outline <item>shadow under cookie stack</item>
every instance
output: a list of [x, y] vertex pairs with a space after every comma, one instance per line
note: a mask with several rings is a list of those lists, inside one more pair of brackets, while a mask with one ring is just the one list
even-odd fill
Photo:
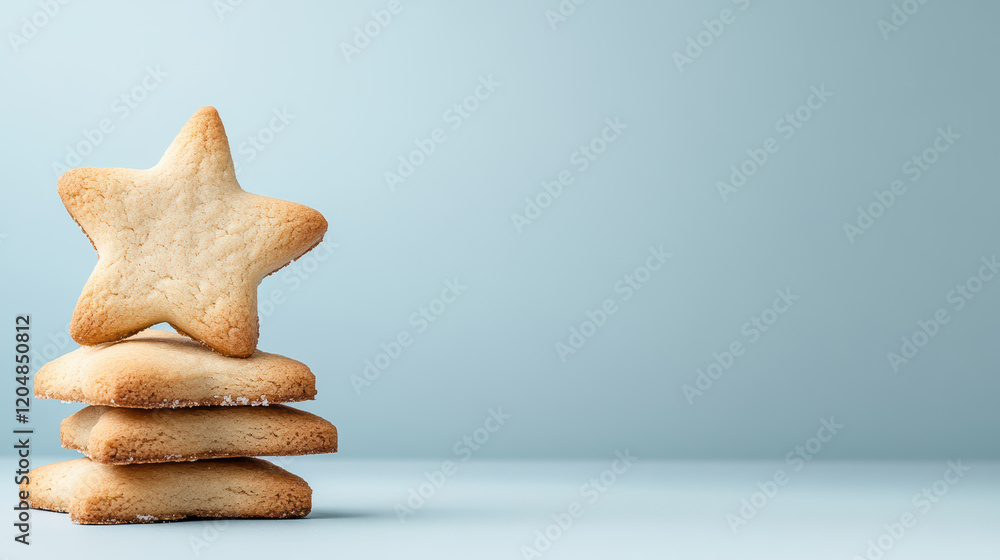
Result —
[[[84, 524], [140, 523], [198, 517], [281, 518], [306, 516], [312, 508], [312, 490], [304, 480], [257, 456], [289, 456], [337, 452], [337, 430], [329, 421], [283, 404], [315, 398], [315, 376], [303, 362], [257, 350], [258, 326], [255, 290], [262, 279], [319, 244], [328, 226], [320, 213], [301, 205], [246, 193], [237, 183], [227, 138], [216, 110], [206, 106], [190, 119], [157, 165], [147, 170], [82, 168], [69, 171], [59, 178], [59, 195], [98, 252], [98, 262], [75, 309], [69, 334], [84, 346], [45, 365], [35, 375], [35, 396], [90, 404], [61, 422], [61, 446], [83, 453], [87, 457], [33, 468], [19, 490], [28, 494], [31, 508], [68, 512], [72, 521]], [[162, 322], [170, 323], [178, 333], [147, 328]]]

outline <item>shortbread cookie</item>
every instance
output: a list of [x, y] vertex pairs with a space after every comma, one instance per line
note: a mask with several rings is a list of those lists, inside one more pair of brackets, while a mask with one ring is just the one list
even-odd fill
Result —
[[94, 461], [104, 464], [126, 464], [174, 462], [223, 457], [275, 456], [331, 453], [337, 451], [337, 430], [331, 423], [315, 415], [282, 405], [275, 405], [265, 408], [235, 407], [203, 407], [188, 409], [151, 410], [94, 406], [88, 407], [63, 420], [61, 426], [62, 447], [82, 452]]
[[315, 377], [308, 367], [296, 360], [260, 351], [245, 359], [228, 358], [201, 346], [187, 337], [161, 330], [149, 329], [122, 341], [80, 348], [46, 364], [37, 373], [35, 379], [35, 396], [41, 398], [49, 398], [100, 405], [142, 408], [157, 408], [220, 405], [266, 405], [274, 403], [310, 400], [316, 395]]
[[310, 511], [312, 490], [304, 480], [267, 461], [252, 458], [222, 459], [191, 462], [125, 466], [103, 465], [84, 459], [54, 463], [31, 469], [28, 482], [20, 484], [20, 490], [29, 492], [29, 502], [32, 508], [69, 513], [71, 521], [84, 524], [118, 524], [176, 520], [191, 517], [250, 517], [281, 518], [306, 516]]
[[90, 345], [119, 340], [162, 321], [227, 356], [251, 356], [258, 341], [257, 288], [262, 279], [307, 252], [321, 242], [328, 225], [321, 213], [302, 205], [248, 193], [237, 182], [227, 137], [216, 109], [205, 106], [193, 115], [156, 165], [146, 170], [88, 167], [69, 170], [58, 179], [58, 192], [70, 214], [82, 228], [98, 252], [98, 262], [82, 292], [72, 318], [70, 334], [79, 344]]

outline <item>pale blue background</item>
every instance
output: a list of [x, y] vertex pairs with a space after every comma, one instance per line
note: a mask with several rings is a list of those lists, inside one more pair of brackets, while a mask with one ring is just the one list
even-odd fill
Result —
[[[260, 294], [281, 288], [288, 300], [262, 321], [260, 348], [304, 360], [318, 376], [319, 399], [304, 406], [338, 424], [344, 456], [444, 458], [498, 406], [512, 418], [476, 455], [483, 457], [603, 458], [626, 446], [642, 458], [780, 458], [815, 432], [821, 418], [832, 415], [847, 426], [822, 452], [822, 458], [1000, 458], [997, 356], [1000, 279], [986, 286], [901, 372], [893, 372], [885, 355], [945, 303], [946, 293], [976, 272], [980, 258], [1000, 252], [1000, 196], [996, 187], [998, 4], [985, 1], [929, 2], [886, 42], [876, 23], [890, 14], [892, 2], [752, 1], [744, 12], [727, 0], [706, 2], [588, 1], [554, 31], [544, 16], [558, 2], [412, 2], [349, 64], [339, 46], [385, 2], [245, 2], [220, 19], [210, 2], [71, 2], [15, 54], [7, 40], [39, 8], [33, 0], [5, 1], [0, 22], [3, 202], [0, 213], [0, 264], [4, 322], [20, 311], [33, 314], [36, 341], [62, 332], [97, 255], [58, 201], [52, 164], [104, 117], [117, 128], [83, 162], [91, 166], [148, 167], [155, 163], [187, 118], [202, 104], [218, 107], [234, 147], [267, 124], [273, 110], [285, 108], [296, 117], [252, 162], [235, 153], [246, 190], [305, 203], [325, 213], [336, 250], [295, 291], [278, 276], [264, 280]], [[568, 165], [570, 153], [595, 136], [606, 118], [618, 117], [630, 127], [534, 224], [518, 235], [509, 217]], [[936, 128], [951, 126], [962, 138], [865, 234], [850, 245], [841, 226], [901, 174], [904, 161], [932, 144]], [[616, 282], [644, 262], [648, 247], [662, 245], [674, 257], [566, 364], [553, 347], [609, 296]], [[444, 124], [443, 113], [490, 74], [503, 85], [393, 194], [382, 177], [417, 138]], [[788, 286], [802, 298], [693, 406], [680, 389], [741, 335], [741, 326]], [[835, 94], [728, 203], [714, 187], [737, 164], [821, 83]], [[349, 381], [392, 337], [455, 276], [469, 289], [359, 397]], [[736, 9], [736, 21], [680, 74], [670, 56], [724, 8]], [[59, 421], [79, 407], [41, 400], [32, 404], [36, 452], [57, 453]], [[123, 121], [111, 104], [141, 81], [150, 65], [169, 74]], [[2, 422], [13, 423], [9, 381]], [[14, 342], [0, 344], [9, 364]]]

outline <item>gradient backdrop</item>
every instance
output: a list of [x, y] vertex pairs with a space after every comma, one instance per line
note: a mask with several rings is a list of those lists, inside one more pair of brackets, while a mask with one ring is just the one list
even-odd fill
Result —
[[[150, 167], [197, 108], [212, 104], [222, 114], [244, 189], [317, 207], [331, 222], [327, 246], [261, 284], [261, 349], [303, 360], [318, 375], [318, 399], [304, 406], [338, 424], [346, 457], [446, 457], [498, 407], [511, 417], [477, 457], [605, 458], [619, 448], [649, 458], [780, 458], [831, 420], [845, 425], [823, 458], [999, 458], [998, 356], [1000, 193], [996, 187], [1000, 85], [995, 72], [1000, 5], [994, 2], [608, 1], [571, 2], [539, 1], [189, 2], [41, 2], [18, 0], [4, 3], [0, 143], [4, 202], [0, 206], [0, 274], [8, 333], [16, 313], [31, 313], [38, 361], [75, 349], [65, 334], [74, 304], [96, 260], [96, 252], [65, 211], [55, 191], [59, 166]], [[34, 453], [58, 452], [58, 422], [80, 406], [33, 401]], [[414, 343], [397, 351], [391, 343], [405, 330]], [[450, 282], [461, 295], [435, 303]], [[12, 398], [6, 398], [4, 418], [13, 425]], [[13, 355], [12, 334], [0, 354]]]

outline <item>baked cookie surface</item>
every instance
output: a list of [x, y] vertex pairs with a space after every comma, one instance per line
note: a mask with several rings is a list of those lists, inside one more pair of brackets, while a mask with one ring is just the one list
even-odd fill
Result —
[[111, 406], [142, 408], [165, 408], [224, 405], [254, 405], [311, 400], [316, 394], [314, 375], [307, 366], [293, 359], [256, 350], [248, 359], [228, 358], [202, 346], [188, 337], [156, 329], [149, 329], [123, 340], [75, 350], [44, 365], [35, 375], [35, 397]]
[[98, 262], [84, 288], [74, 311], [69, 334], [82, 346], [119, 340], [162, 321], [227, 356], [251, 356], [258, 341], [257, 287], [261, 280], [319, 244], [329, 225], [320, 213], [303, 205], [248, 193], [237, 183], [228, 140], [216, 109], [206, 106], [193, 115], [156, 165], [146, 170], [84, 167], [67, 171], [58, 179], [58, 192], [67, 210], [88, 236], [98, 253]]
[[189, 461], [212, 458], [298, 455], [336, 452], [337, 448], [337, 430], [331, 423], [313, 414], [281, 405], [267, 407], [202, 407], [186, 409], [136, 409], [90, 406], [63, 420], [61, 427], [62, 447], [82, 452], [95, 462], [118, 465]]
[[304, 480], [264, 460], [249, 458], [207, 460], [195, 462], [121, 466], [103, 465], [84, 459], [49, 464], [32, 469], [27, 482], [20, 485], [20, 490], [30, 492], [29, 502], [32, 508], [70, 513], [70, 520], [82, 524], [118, 524], [176, 520], [191, 517], [250, 517], [281, 518], [306, 516], [310, 512], [312, 491]]

